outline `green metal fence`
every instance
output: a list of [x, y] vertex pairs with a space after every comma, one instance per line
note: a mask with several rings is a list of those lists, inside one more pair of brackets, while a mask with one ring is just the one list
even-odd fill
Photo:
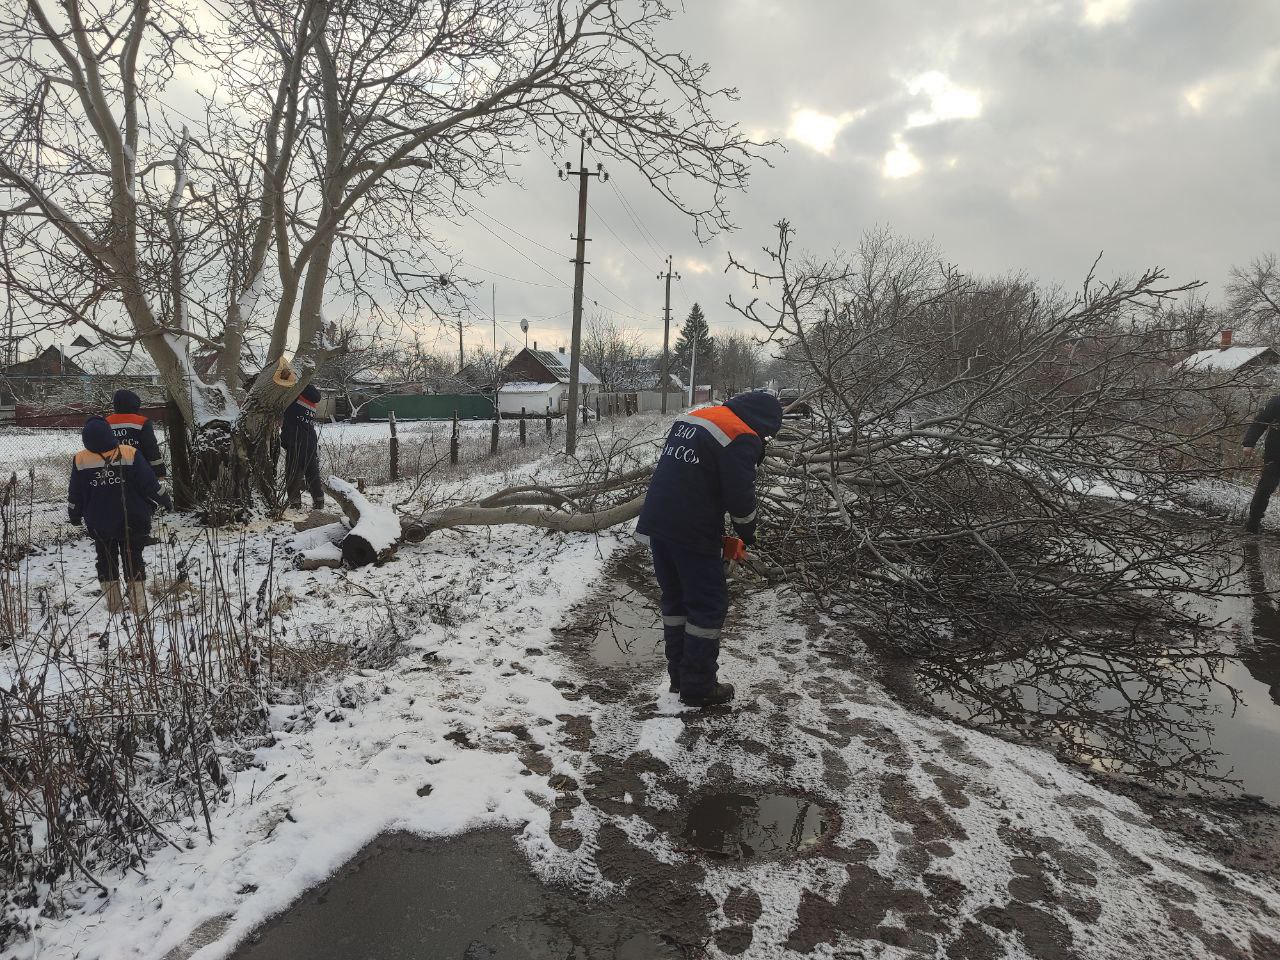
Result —
[[395, 395], [378, 398], [370, 402], [365, 409], [368, 420], [387, 420], [391, 412], [395, 413], [397, 420], [450, 420], [456, 412], [459, 419], [494, 419], [494, 408], [492, 399], [486, 396], [470, 394], [464, 395]]

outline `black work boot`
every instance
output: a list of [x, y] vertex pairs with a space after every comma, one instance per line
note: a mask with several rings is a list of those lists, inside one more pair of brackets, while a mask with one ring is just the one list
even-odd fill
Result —
[[725, 683], [717, 683], [714, 687], [701, 696], [692, 696], [681, 693], [680, 701], [683, 705], [701, 708], [728, 703], [734, 698], [735, 692], [733, 685]]
[[288, 508], [295, 510], [302, 510], [302, 502], [300, 498], [297, 499], [290, 499], [288, 502]]
[[1249, 518], [1244, 525], [1244, 532], [1251, 534], [1258, 534], [1260, 531], [1260, 520]]
[[313, 498], [313, 510], [318, 512], [323, 510], [325, 506], [325, 500], [322, 498]]

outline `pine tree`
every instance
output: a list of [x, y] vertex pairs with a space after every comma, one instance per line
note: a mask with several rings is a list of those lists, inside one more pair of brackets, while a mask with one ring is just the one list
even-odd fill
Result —
[[682, 382], [688, 381], [690, 362], [693, 353], [693, 346], [696, 342], [695, 377], [702, 384], [711, 383], [716, 361], [716, 347], [703, 311], [698, 303], [694, 303], [681, 329], [674, 346], [674, 353], [676, 360], [674, 372]]

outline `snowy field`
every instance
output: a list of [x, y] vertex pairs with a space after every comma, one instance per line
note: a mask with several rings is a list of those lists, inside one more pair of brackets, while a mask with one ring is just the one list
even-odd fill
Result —
[[[35, 501], [61, 501], [65, 496], [70, 460], [81, 447], [79, 431], [71, 429], [40, 429], [0, 428], [0, 452], [7, 474], [15, 474], [25, 490], [32, 490]], [[388, 423], [331, 423], [318, 425], [323, 469], [345, 476], [360, 476], [373, 484], [389, 480], [390, 455]], [[411, 421], [398, 424], [401, 476], [413, 476], [448, 458], [451, 423], [439, 421]], [[500, 452], [505, 459], [498, 466], [507, 466], [545, 453], [549, 442], [543, 421], [528, 420], [525, 449], [520, 446], [517, 421], [507, 420], [500, 423]], [[459, 421], [460, 457], [464, 462], [479, 462], [489, 458], [491, 421]], [[552, 443], [563, 443], [564, 422], [553, 421]], [[168, 454], [164, 429], [156, 428], [166, 459]]]
[[[543, 880], [568, 883], [582, 897], [646, 897], [662, 929], [690, 937], [688, 956], [800, 957], [1273, 958], [1280, 956], [1280, 888], [1272, 879], [1232, 871], [1154, 823], [1142, 809], [1045, 753], [916, 713], [889, 697], [875, 678], [876, 665], [849, 624], [825, 621], [789, 589], [738, 589], [723, 653], [723, 675], [740, 686], [733, 712], [686, 712], [666, 690], [665, 668], [657, 655], [625, 668], [604, 667], [554, 629], [580, 616], [577, 607], [618, 593], [610, 564], [635, 548], [627, 527], [597, 534], [556, 534], [509, 526], [437, 533], [382, 566], [349, 570], [274, 569], [280, 643], [310, 648], [321, 642], [357, 651], [300, 698], [270, 705], [269, 736], [238, 744], [208, 840], [197, 821], [177, 825], [142, 870], [114, 871], [104, 898], [87, 884], [72, 885], [64, 917], [29, 916], [33, 937], [3, 946], [4, 960], [222, 960], [256, 927], [333, 873], [375, 836], [395, 829], [439, 838], [489, 826], [508, 830]], [[834, 813], [823, 841], [799, 857], [736, 863], [696, 856], [674, 839], [689, 800], [707, 790], [777, 789], [811, 798]], [[82, 626], [85, 647], [111, 629], [95, 591], [89, 544], [68, 531], [27, 561], [31, 580], [67, 603]], [[289, 523], [262, 522], [227, 538], [251, 592], [295, 534]], [[509, 485], [562, 476], [562, 460], [530, 450], [528, 460], [489, 474], [477, 467], [441, 483], [474, 498]], [[602, 444], [617, 430], [644, 455], [663, 426], [653, 417], [602, 425]], [[344, 445], [379, 443], [376, 424], [336, 430]], [[168, 523], [177, 553], [205, 536], [182, 521]], [[361, 657], [359, 649], [397, 639], [394, 658]], [[388, 502], [413, 488], [403, 481], [376, 491]]]

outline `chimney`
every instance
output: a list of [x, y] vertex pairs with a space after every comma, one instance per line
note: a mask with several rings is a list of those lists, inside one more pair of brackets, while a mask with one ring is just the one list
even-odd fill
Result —
[[1220, 348], [1224, 350], [1232, 347], [1233, 329], [1221, 329], [1220, 334], [1221, 339]]
[[538, 348], [537, 342], [535, 339], [533, 342], [533, 350], [537, 352]]
[[565, 347], [561, 345], [558, 349], [560, 354], [565, 354]]

